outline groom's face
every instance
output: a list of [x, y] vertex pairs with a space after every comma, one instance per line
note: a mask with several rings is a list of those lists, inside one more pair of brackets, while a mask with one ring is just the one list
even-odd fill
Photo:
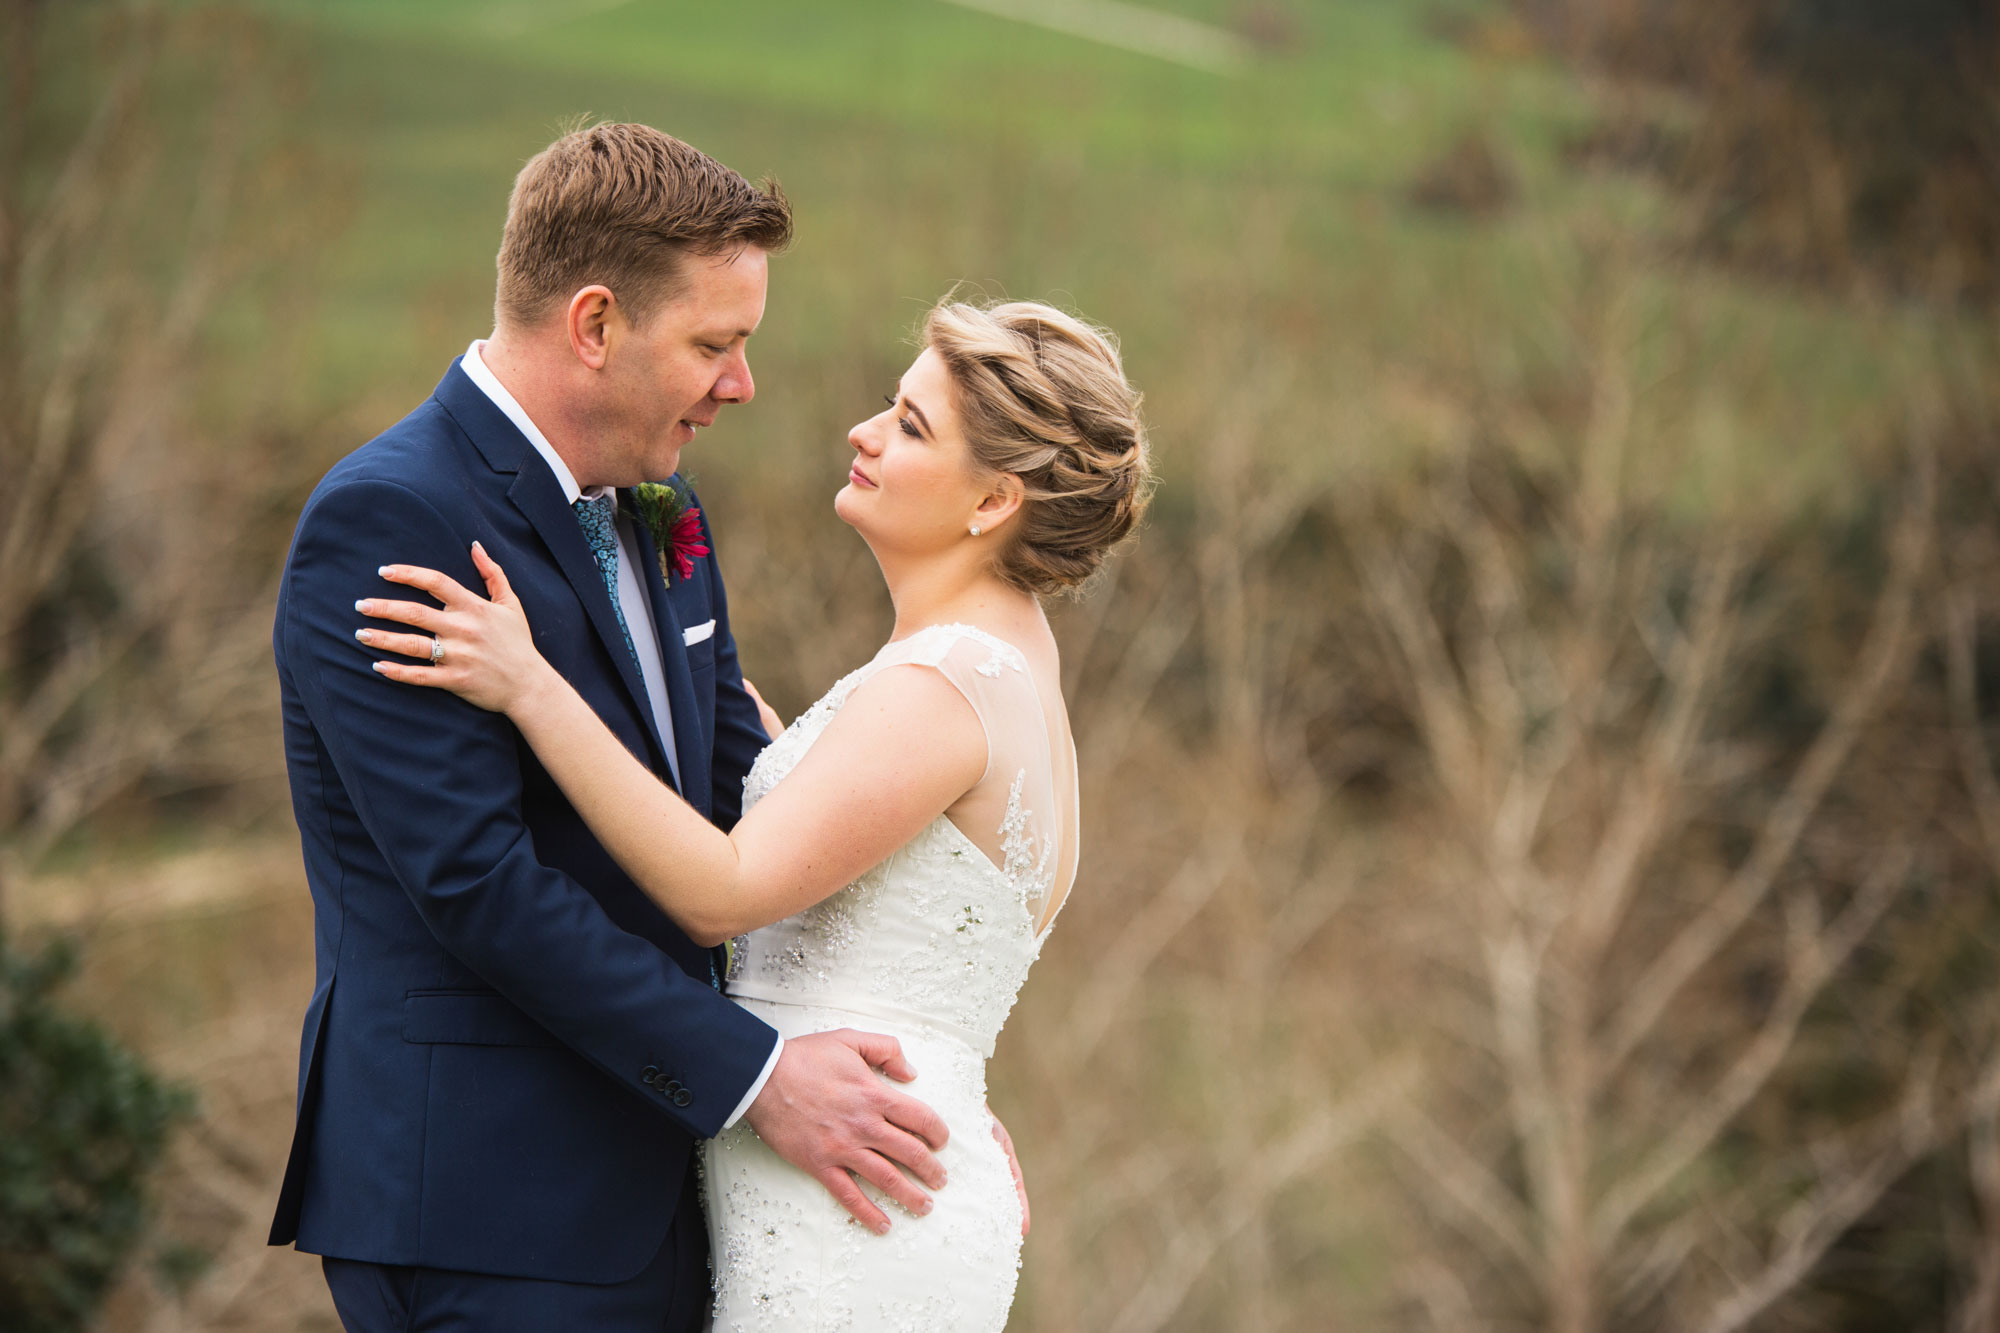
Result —
[[681, 452], [699, 430], [711, 425], [724, 404], [747, 403], [756, 391], [747, 361], [747, 342], [762, 319], [766, 296], [768, 261], [765, 251], [748, 247], [731, 255], [682, 257], [683, 290], [638, 325], [625, 324], [614, 339], [607, 365], [605, 416], [615, 424], [604, 444], [607, 470], [617, 472], [616, 485], [661, 480], [679, 468]]

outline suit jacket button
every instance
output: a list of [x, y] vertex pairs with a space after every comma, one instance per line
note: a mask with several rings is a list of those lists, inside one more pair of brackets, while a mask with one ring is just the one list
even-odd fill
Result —
[[679, 1093], [683, 1086], [678, 1080], [668, 1079], [661, 1086], [661, 1090], [670, 1096]]
[[691, 1104], [693, 1099], [691, 1093], [683, 1087], [674, 1092], [672, 1099], [674, 1105], [684, 1108]]
[[649, 1065], [642, 1070], [640, 1077], [642, 1082], [650, 1085], [659, 1077], [660, 1071], [657, 1066]]

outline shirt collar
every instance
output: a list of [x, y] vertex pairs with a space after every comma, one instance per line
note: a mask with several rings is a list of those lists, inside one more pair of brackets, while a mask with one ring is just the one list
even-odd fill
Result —
[[485, 340], [473, 340], [461, 361], [461, 368], [472, 381], [521, 432], [549, 467], [563, 492], [566, 503], [573, 506], [579, 498], [595, 499], [613, 492], [611, 487], [595, 486], [585, 490], [579, 486], [568, 466], [518, 402], [484, 362], [481, 353]]

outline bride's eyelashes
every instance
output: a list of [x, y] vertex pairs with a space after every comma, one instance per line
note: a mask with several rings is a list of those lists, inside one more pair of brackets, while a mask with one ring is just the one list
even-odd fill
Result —
[[[921, 434], [907, 416], [898, 416], [897, 421], [898, 426], [905, 434], [915, 438], [921, 438]], [[895, 395], [885, 394], [884, 399], [887, 406], [892, 409], [896, 407], [898, 400]]]

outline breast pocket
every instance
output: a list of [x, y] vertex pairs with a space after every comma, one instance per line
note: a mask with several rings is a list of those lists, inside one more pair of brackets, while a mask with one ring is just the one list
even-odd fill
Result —
[[712, 670], [714, 663], [716, 622], [713, 618], [688, 626], [682, 633], [683, 645], [692, 671], [699, 672], [705, 667]]
[[669, 589], [674, 619], [679, 627], [679, 638], [706, 727], [713, 700], [717, 638], [720, 628], [708, 588], [700, 578], [676, 581]]
[[711, 688], [715, 673], [715, 659], [712, 645], [702, 644], [691, 647], [687, 650], [688, 664], [699, 695]]

